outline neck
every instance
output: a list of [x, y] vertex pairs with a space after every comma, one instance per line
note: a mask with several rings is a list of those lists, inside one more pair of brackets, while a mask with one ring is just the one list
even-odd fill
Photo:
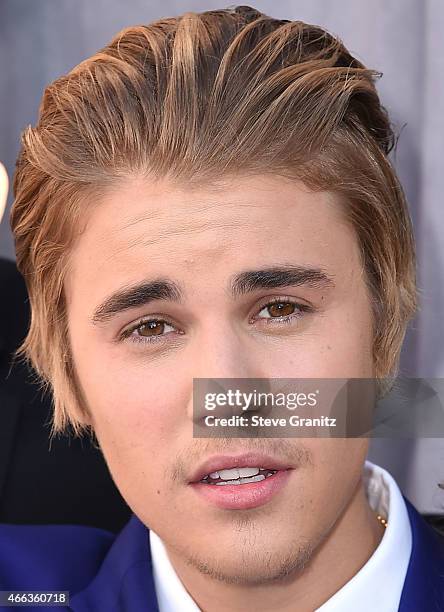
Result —
[[275, 584], [251, 587], [222, 583], [203, 575], [172, 550], [167, 548], [168, 555], [177, 574], [195, 602], [203, 612], [242, 612], [247, 609], [252, 609], [258, 612], [267, 612], [272, 609], [278, 612], [295, 612], [295, 602], [298, 602], [298, 612], [312, 612], [323, 604], [339, 590], [359, 571], [372, 555], [382, 538], [385, 528], [377, 519], [375, 512], [369, 507], [362, 480], [349, 504], [330, 532], [318, 547], [304, 570]]

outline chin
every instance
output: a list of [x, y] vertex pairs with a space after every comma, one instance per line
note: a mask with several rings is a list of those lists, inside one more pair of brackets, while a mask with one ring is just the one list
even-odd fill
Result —
[[255, 532], [244, 533], [236, 531], [231, 538], [226, 538], [222, 541], [212, 539], [212, 545], [199, 550], [193, 550], [192, 545], [183, 553], [188, 564], [208, 576], [220, 582], [250, 586], [281, 581], [293, 577], [306, 567], [312, 556], [314, 548], [309, 542], [303, 542], [288, 538], [288, 532], [281, 530], [281, 538], [275, 538], [272, 533], [264, 537], [260, 529]]

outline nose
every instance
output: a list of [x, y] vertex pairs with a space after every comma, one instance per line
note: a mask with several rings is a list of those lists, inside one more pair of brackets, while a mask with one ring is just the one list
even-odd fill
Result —
[[[266, 373], [261, 362], [261, 355], [255, 350], [251, 338], [239, 334], [233, 329], [225, 329], [223, 333], [201, 335], [200, 340], [196, 337], [194, 346], [189, 356], [189, 377], [187, 411], [187, 417], [194, 422], [202, 420], [206, 415], [211, 414], [205, 406], [204, 398], [208, 393], [215, 394], [219, 393], [226, 394], [230, 389], [234, 392], [237, 388], [241, 392], [250, 392], [255, 388], [262, 391], [268, 386], [266, 380]], [[213, 412], [222, 417], [243, 413], [242, 409], [228, 404], [224, 406], [219, 406]]]

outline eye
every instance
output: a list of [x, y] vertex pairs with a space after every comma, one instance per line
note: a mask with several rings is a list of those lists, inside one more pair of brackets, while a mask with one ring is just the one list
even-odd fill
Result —
[[[123, 341], [146, 344], [165, 341], [167, 336], [184, 333], [176, 328], [173, 324], [163, 319], [152, 318], [150, 319], [142, 319], [122, 332], [119, 339]], [[301, 318], [305, 313], [309, 313], [315, 311], [313, 307], [293, 301], [291, 298], [277, 298], [262, 305], [257, 315], [249, 321], [261, 320], [266, 324], [291, 324], [297, 319]], [[264, 312], [266, 316], [258, 316]]]
[[[313, 308], [310, 306], [296, 302], [288, 298], [278, 298], [263, 305], [263, 306], [256, 316], [256, 319], [265, 320], [266, 325], [267, 324], [292, 323], [295, 319], [301, 318], [306, 313], [313, 312]], [[263, 316], [258, 316], [262, 313], [266, 314]]]
[[136, 343], [140, 342], [145, 343], [156, 342], [164, 339], [164, 337], [176, 329], [173, 325], [162, 319], [146, 319], [140, 321], [126, 330], [121, 335], [121, 339]]

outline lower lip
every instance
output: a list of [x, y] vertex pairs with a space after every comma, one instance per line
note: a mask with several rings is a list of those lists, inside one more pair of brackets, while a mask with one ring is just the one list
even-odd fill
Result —
[[200, 495], [213, 505], [226, 509], [248, 509], [258, 507], [263, 505], [270, 501], [277, 493], [283, 489], [288, 481], [292, 468], [285, 470], [279, 470], [273, 475], [260, 481], [245, 484], [235, 485], [210, 485], [199, 482], [195, 483], [191, 483], [192, 488]]

